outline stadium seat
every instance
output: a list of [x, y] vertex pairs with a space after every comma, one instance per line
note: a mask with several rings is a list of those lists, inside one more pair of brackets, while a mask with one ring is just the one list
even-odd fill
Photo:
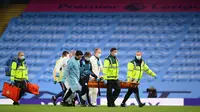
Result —
[[[135, 51], [142, 51], [144, 60], [148, 65], [160, 78], [158, 78], [156, 84], [162, 89], [170, 83], [165, 83], [166, 80], [175, 83], [173, 90], [178, 89], [182, 83], [193, 86], [193, 82], [199, 81], [199, 77], [200, 71], [198, 67], [200, 64], [199, 58], [200, 44], [199, 34], [194, 32], [199, 28], [199, 24], [192, 24], [199, 21], [198, 17], [193, 19], [196, 21], [187, 21], [195, 15], [192, 13], [147, 13], [126, 13], [128, 14], [120, 13], [84, 13], [52, 12], [48, 13], [26, 12], [19, 17], [12, 19], [2, 37], [0, 40], [0, 65], [3, 65], [10, 55], [16, 55], [20, 51], [24, 51], [27, 58], [26, 61], [29, 68], [30, 78], [42, 86], [41, 90], [51, 91], [49, 88], [42, 88], [52, 82], [52, 72], [56, 62], [59, 58], [64, 50], [74, 50], [81, 49], [83, 52], [88, 51], [93, 52], [94, 48], [98, 47], [102, 49], [102, 55], [101, 60], [103, 61], [109, 54], [110, 48], [114, 47], [118, 48], [118, 56], [120, 68], [120, 80], [126, 80], [127, 63], [135, 58]], [[141, 80], [141, 88], [146, 87], [142, 83], [147, 83], [154, 85], [153, 81], [148, 76], [144, 75], [144, 80]], [[0, 66], [0, 72], [3, 72], [4, 68]], [[112, 14], [117, 16], [113, 18], [110, 15]], [[91, 30], [95, 30], [97, 32], [91, 32]], [[52, 86], [52, 90], [57, 89]], [[183, 24], [181, 25], [175, 23], [177, 23]], [[102, 31], [106, 31], [103, 34]], [[176, 97], [181, 97], [177, 95]]]
[[172, 81], [176, 80], [178, 76], [176, 75], [166, 75], [164, 76], [162, 81]]
[[191, 75], [190, 80], [191, 81], [200, 81], [200, 74], [196, 75]]

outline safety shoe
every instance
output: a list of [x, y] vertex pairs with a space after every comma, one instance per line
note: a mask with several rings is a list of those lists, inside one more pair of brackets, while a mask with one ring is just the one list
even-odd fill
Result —
[[17, 102], [13, 102], [13, 105], [21, 105]]
[[112, 105], [112, 107], [117, 107], [114, 102]]
[[56, 105], [56, 100], [55, 96], [52, 96], [52, 100], [55, 107]]
[[121, 106], [122, 107], [126, 107], [126, 104], [125, 103], [121, 103], [120, 107]]
[[141, 107], [145, 106], [145, 103], [141, 103], [140, 105], [139, 103], [139, 107]]
[[89, 104], [88, 107], [98, 107], [95, 105]]

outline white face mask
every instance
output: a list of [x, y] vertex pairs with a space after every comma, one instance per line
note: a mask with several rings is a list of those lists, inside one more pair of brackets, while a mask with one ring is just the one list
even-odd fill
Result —
[[99, 59], [101, 56], [101, 54], [98, 54]]
[[20, 58], [21, 60], [25, 59], [25, 56], [21, 56]]
[[64, 57], [64, 59], [69, 59], [69, 57]]
[[114, 52], [114, 56], [117, 56], [118, 55], [117, 51], [115, 54]]
[[135, 57], [139, 60], [141, 60], [141, 56], [137, 56]]
[[85, 59], [86, 61], [90, 61], [90, 58], [86, 57]]

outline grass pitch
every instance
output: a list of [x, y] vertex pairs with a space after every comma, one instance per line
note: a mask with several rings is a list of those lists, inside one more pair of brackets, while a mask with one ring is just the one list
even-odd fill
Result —
[[93, 107], [67, 107], [57, 106], [39, 105], [22, 105], [18, 106], [8, 105], [0, 105], [0, 112], [200, 112], [200, 106], [146, 106], [142, 108], [140, 108], [136, 106], [132, 106], [121, 108], [123, 107], [115, 107], [109, 108], [105, 106]]

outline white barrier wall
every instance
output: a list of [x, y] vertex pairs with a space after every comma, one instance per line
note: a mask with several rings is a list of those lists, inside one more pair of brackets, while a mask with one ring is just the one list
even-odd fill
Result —
[[[184, 99], [180, 98], [154, 98], [156, 99], [150, 98], [142, 98], [141, 100], [144, 104], [145, 102], [147, 106], [184, 106]], [[34, 104], [49, 105], [53, 105], [52, 100], [50, 99], [23, 99], [19, 102], [22, 104]], [[131, 98], [126, 102], [127, 106], [134, 105], [138, 105], [135, 99], [133, 98]], [[12, 100], [8, 99], [0, 99], [0, 104], [12, 104], [13, 102]], [[107, 99], [105, 98], [100, 98], [97, 104], [102, 105], [107, 105]], [[120, 105], [123, 99], [124, 98], [118, 98], [115, 102], [116, 105]], [[59, 101], [57, 104], [60, 105]]]

